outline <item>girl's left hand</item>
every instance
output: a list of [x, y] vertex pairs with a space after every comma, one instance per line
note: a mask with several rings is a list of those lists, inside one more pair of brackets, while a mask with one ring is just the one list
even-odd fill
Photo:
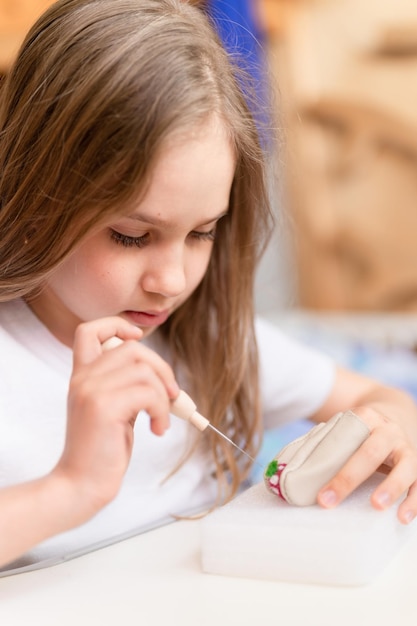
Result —
[[318, 495], [318, 503], [325, 508], [333, 508], [343, 500], [363, 482], [379, 469], [388, 475], [375, 490], [371, 497], [371, 503], [376, 509], [384, 510], [394, 503], [402, 494], [407, 493], [398, 509], [398, 519], [404, 524], [410, 523], [417, 514], [417, 448], [407, 436], [403, 428], [394, 421], [371, 406], [361, 406], [352, 409], [369, 427], [371, 434], [333, 479], [324, 487], [320, 491]]

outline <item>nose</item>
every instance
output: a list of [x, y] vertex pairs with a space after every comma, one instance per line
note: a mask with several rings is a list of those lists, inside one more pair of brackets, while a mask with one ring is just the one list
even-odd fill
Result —
[[185, 257], [184, 247], [180, 245], [165, 246], [153, 251], [146, 270], [142, 275], [142, 288], [149, 293], [153, 293], [167, 297], [173, 297], [181, 295], [186, 288]]

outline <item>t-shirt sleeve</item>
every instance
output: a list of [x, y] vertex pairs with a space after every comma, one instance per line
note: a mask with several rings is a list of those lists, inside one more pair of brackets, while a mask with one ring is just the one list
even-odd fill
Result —
[[273, 428], [294, 420], [308, 418], [322, 406], [330, 392], [334, 382], [336, 366], [333, 360], [328, 356], [284, 334], [276, 325], [258, 318], [255, 326], [259, 353], [261, 393], [265, 428]]

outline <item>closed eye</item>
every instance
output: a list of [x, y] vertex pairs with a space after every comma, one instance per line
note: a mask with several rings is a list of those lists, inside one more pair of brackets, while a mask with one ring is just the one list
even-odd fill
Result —
[[112, 240], [116, 243], [125, 247], [131, 247], [135, 246], [136, 247], [141, 248], [145, 246], [147, 242], [149, 237], [149, 232], [144, 235], [135, 237], [126, 235], [112, 229], [110, 229], [110, 236]]
[[201, 241], [215, 241], [216, 229], [215, 227], [208, 232], [191, 231], [190, 235], [191, 237]]
[[[116, 244], [121, 245], [127, 248], [132, 247], [143, 248], [149, 241], [150, 234], [149, 233], [139, 236], [130, 236], [119, 232], [113, 229], [110, 229], [110, 237]], [[216, 231], [216, 227], [214, 227], [209, 231], [190, 231], [189, 237], [198, 241], [206, 241], [213, 242], [215, 239]]]

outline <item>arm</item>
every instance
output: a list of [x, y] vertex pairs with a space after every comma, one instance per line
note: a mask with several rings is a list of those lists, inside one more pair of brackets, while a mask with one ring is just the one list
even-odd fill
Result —
[[336, 373], [335, 381], [331, 392], [323, 406], [312, 418], [316, 422], [325, 421], [338, 411], [351, 409], [367, 424], [371, 431], [371, 435], [334, 478], [319, 492], [318, 503], [327, 508], [335, 506], [378, 469], [383, 465], [388, 474], [372, 495], [371, 502], [376, 509], [384, 509], [391, 505], [406, 491], [408, 495], [398, 508], [398, 518], [403, 523], [409, 523], [417, 514], [417, 408], [411, 397], [402, 391], [384, 386], [371, 379], [350, 371], [339, 368]]
[[[9, 563], [40, 542], [63, 531], [73, 528], [87, 521], [116, 496], [129, 463], [133, 445], [133, 426], [139, 410], [146, 410], [151, 418], [151, 430], [158, 435], [163, 434], [168, 426], [170, 401], [177, 396], [179, 390], [171, 369], [158, 355], [138, 342], [142, 332], [119, 318], [108, 318], [80, 325], [75, 334], [73, 368], [68, 397], [66, 442], [63, 453], [56, 467], [47, 475], [36, 480], [0, 490], [0, 566]], [[104, 353], [101, 346], [104, 341], [115, 334], [124, 340], [121, 346]]]
[[0, 567], [12, 561], [37, 544], [52, 536], [70, 529], [85, 521], [83, 518], [88, 516], [80, 515], [80, 498], [70, 481], [58, 472], [53, 473], [40, 479], [6, 488], [0, 489], [0, 509], [2, 513], [0, 517]]

